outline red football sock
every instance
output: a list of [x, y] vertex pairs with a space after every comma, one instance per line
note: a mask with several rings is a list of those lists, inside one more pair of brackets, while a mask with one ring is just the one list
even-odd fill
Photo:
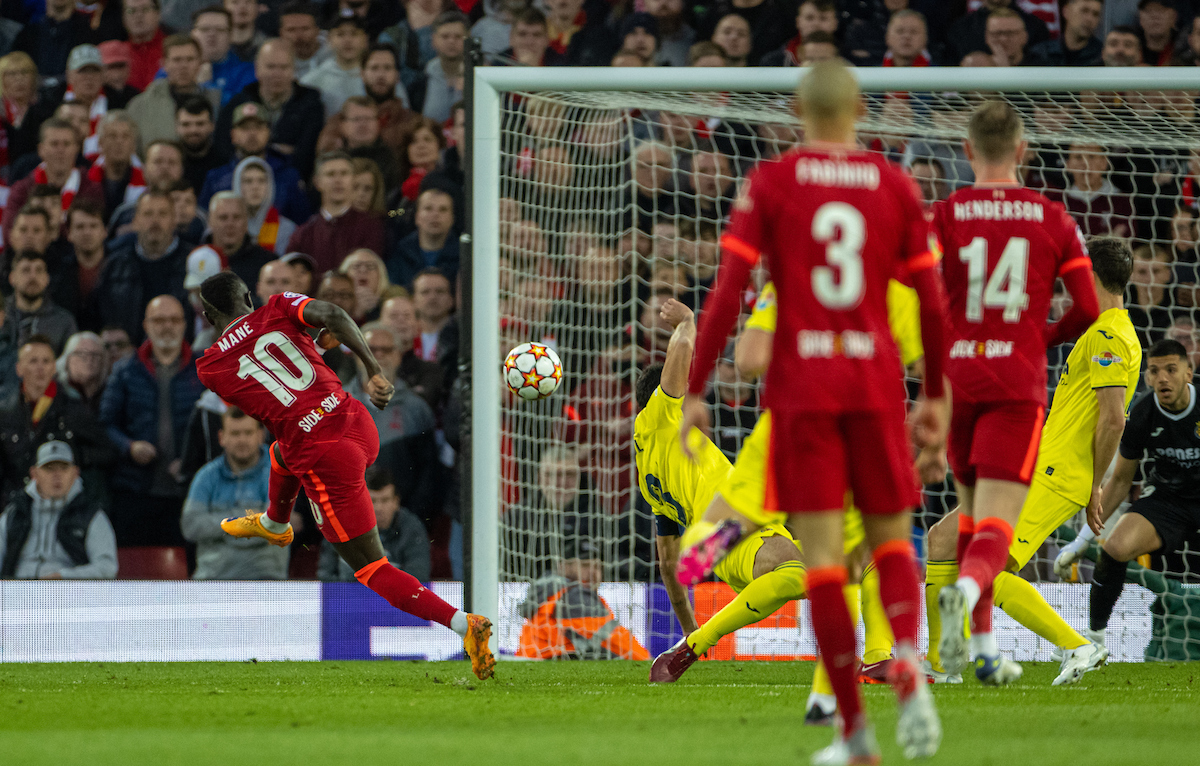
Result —
[[981, 520], [960, 564], [960, 577], [969, 577], [979, 585], [981, 591], [989, 594], [989, 603], [992, 582], [1005, 566], [1012, 540], [1013, 531], [1011, 526], [1003, 520], [995, 517], [989, 517]]
[[956, 550], [956, 560], [961, 564], [964, 559], [966, 550], [975, 532], [976, 527], [973, 517], [966, 515], [960, 512], [958, 518], [958, 532]]
[[806, 587], [811, 608], [814, 633], [843, 719], [843, 735], [849, 737], [862, 723], [862, 705], [857, 682], [858, 661], [856, 653], [856, 632], [850, 618], [843, 591], [848, 578], [845, 566], [830, 566], [808, 570]]
[[380, 595], [397, 608], [419, 618], [433, 621], [450, 628], [451, 619], [458, 610], [421, 585], [417, 579], [391, 565], [386, 558], [381, 558], [357, 571], [354, 576], [362, 583]]
[[919, 614], [923, 602], [914, 551], [911, 542], [904, 540], [892, 540], [877, 547], [873, 553], [873, 559], [879, 574], [880, 599], [888, 618], [897, 645], [916, 646], [919, 623]]
[[267, 517], [272, 521], [283, 524], [289, 523], [291, 514], [301, 485], [300, 479], [288, 471], [277, 461], [273, 447], [269, 451], [271, 458], [271, 471], [269, 481], [269, 506], [266, 512]]
[[971, 614], [971, 632], [976, 635], [992, 632], [992, 618], [994, 598], [992, 584], [990, 583], [981, 593], [980, 598]]

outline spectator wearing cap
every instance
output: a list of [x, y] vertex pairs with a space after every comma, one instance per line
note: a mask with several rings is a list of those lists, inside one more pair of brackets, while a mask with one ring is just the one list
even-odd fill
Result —
[[1138, 13], [1138, 22], [1137, 26], [1142, 52], [1142, 60], [1152, 66], [1169, 66], [1176, 55], [1178, 39], [1178, 9], [1168, 0], [1140, 0], [1137, 5]]
[[176, 113], [180, 104], [190, 97], [205, 97], [216, 109], [222, 97], [218, 90], [203, 87], [198, 83], [201, 64], [201, 47], [194, 38], [186, 35], [172, 35], [164, 40], [162, 65], [167, 77], [155, 80], [139, 95], [130, 102], [129, 111], [141, 128], [143, 145], [153, 141], [176, 138]]
[[300, 252], [288, 252], [280, 260], [292, 269], [293, 279], [293, 291], [303, 294], [310, 294], [316, 285], [315, 281], [317, 264], [314, 258], [306, 253]]
[[183, 506], [181, 525], [184, 538], [197, 546], [194, 580], [287, 580], [288, 549], [271, 545], [265, 539], [236, 539], [223, 532], [220, 525], [221, 519], [251, 511], [265, 511], [269, 504], [269, 486], [271, 462], [265, 443], [266, 433], [261, 424], [236, 407], [230, 407], [222, 414], [218, 438], [222, 454], [199, 469], [192, 480]]
[[[281, 214], [294, 221], [306, 221], [310, 216], [310, 207], [307, 197], [301, 187], [300, 173], [291, 163], [288, 157], [274, 150], [270, 143], [272, 132], [266, 117], [266, 108], [255, 102], [243, 102], [234, 107], [230, 132], [233, 148], [233, 159], [209, 172], [198, 198], [199, 205], [207, 206], [213, 195], [232, 188], [237, 167], [245, 158], [256, 157], [263, 159], [272, 169], [274, 184], [274, 205]], [[269, 51], [272, 43], [268, 43], [262, 50]]]
[[12, 50], [25, 53], [32, 57], [40, 74], [56, 83], [60, 82], [67, 69], [67, 62], [70, 51], [78, 45], [98, 43], [102, 38], [91, 28], [90, 17], [78, 11], [74, 0], [48, 0], [45, 4], [45, 14], [41, 19], [27, 23], [13, 42]]
[[48, 441], [38, 449], [36, 459], [23, 490], [13, 493], [0, 516], [0, 579], [54, 580], [69, 579], [114, 579], [118, 570], [116, 543], [113, 529], [101, 504], [87, 495], [70, 446], [62, 441]]
[[345, 99], [363, 88], [361, 70], [362, 56], [368, 48], [370, 41], [363, 22], [356, 16], [338, 16], [332, 21], [328, 31], [329, 44], [335, 55], [304, 76], [300, 84], [320, 90], [326, 116], [338, 113]]
[[971, 52], [990, 50], [986, 40], [987, 20], [992, 13], [1003, 8], [1011, 8], [1023, 23], [1027, 37], [1027, 45], [1037, 45], [1051, 38], [1045, 23], [1040, 19], [1019, 7], [1011, 0], [985, 0], [984, 4], [977, 10], [967, 13], [952, 24], [948, 32], [946, 57], [952, 61], [959, 61]]
[[205, 244], [192, 249], [187, 258], [184, 285], [188, 295], [188, 301], [193, 313], [193, 334], [192, 351], [198, 356], [213, 344], [216, 336], [215, 330], [204, 315], [199, 293], [204, 280], [226, 269], [228, 262], [224, 254], [212, 246]]
[[452, 281], [456, 278], [459, 267], [459, 240], [454, 234], [454, 199], [446, 190], [434, 187], [426, 189], [418, 195], [414, 220], [416, 229], [396, 243], [387, 257], [388, 276], [392, 283], [411, 289], [416, 275], [428, 268], [435, 268]]
[[[806, 0], [799, 5], [795, 21], [796, 36], [778, 48], [764, 55], [759, 62], [763, 66], [800, 66], [803, 61], [803, 45], [810, 35], [819, 31], [834, 35], [838, 28], [837, 8], [831, 0]], [[884, 50], [880, 50], [877, 58], [868, 62], [873, 66], [881, 63]], [[864, 52], [863, 57], [869, 55]]]
[[627, 16], [622, 20], [619, 30], [619, 36], [621, 50], [634, 52], [648, 63], [657, 63], [659, 52], [659, 38], [658, 25], [654, 16], [644, 12], [637, 12]]
[[292, 220], [281, 215], [274, 204], [275, 188], [273, 171], [266, 161], [258, 157], [248, 157], [236, 165], [232, 190], [245, 201], [249, 217], [247, 227], [252, 240], [265, 250], [281, 255], [287, 252], [286, 244], [297, 227]]
[[301, 78], [333, 55], [320, 28], [320, 12], [316, 5], [306, 0], [292, 0], [279, 7], [279, 36], [292, 46], [295, 58], [294, 62], [295, 76]]
[[122, 40], [106, 40], [98, 45], [101, 55], [104, 72], [104, 87], [122, 102], [127, 103], [141, 91], [128, 84], [130, 74], [131, 50], [129, 43]]
[[243, 59], [233, 52], [231, 45], [232, 15], [222, 5], [208, 5], [192, 14], [191, 35], [200, 46], [202, 64], [198, 79], [204, 86], [220, 92], [220, 106], [224, 105], [247, 85], [255, 81], [253, 61]]
[[451, 106], [463, 99], [464, 46], [470, 24], [466, 16], [456, 11], [449, 11], [439, 15], [433, 22], [433, 46], [438, 55], [429, 61], [425, 68], [426, 88], [422, 114], [439, 123], [446, 122], [450, 117]]
[[353, 209], [351, 204], [353, 169], [351, 158], [343, 152], [330, 152], [319, 158], [313, 184], [322, 197], [320, 211], [297, 229], [288, 242], [288, 250], [307, 253], [317, 261], [319, 273], [336, 269], [348, 253], [361, 248], [366, 248], [376, 253], [383, 252], [384, 240], [383, 224], [379, 219], [367, 213]]
[[[428, 533], [420, 518], [402, 504], [391, 474], [387, 469], [379, 466], [371, 466], [366, 473], [366, 483], [374, 511], [381, 544], [389, 562], [422, 582], [429, 582], [432, 573], [431, 548]], [[354, 570], [340, 558], [331, 544], [323, 541], [318, 569], [318, 579], [324, 582], [355, 582]]]
[[131, 58], [129, 84], [142, 91], [152, 83], [163, 59], [163, 43], [167, 35], [161, 24], [161, 6], [159, 0], [123, 0], [123, 20], [130, 48]]
[[78, 104], [86, 108], [88, 117], [87, 130], [81, 152], [91, 160], [99, 153], [95, 134], [99, 121], [109, 109], [124, 108], [127, 103], [122, 95], [110, 91], [105, 87], [101, 55], [98, 48], [89, 44], [75, 47], [68, 58], [66, 81], [42, 90], [31, 111], [36, 110], [37, 121], [48, 119], [63, 104]]
[[696, 34], [693, 28], [684, 21], [682, 0], [645, 0], [644, 10], [655, 19], [658, 36], [658, 54], [655, 64], [682, 67], [688, 66], [688, 53], [690, 46], [696, 42]]
[[145, 190], [146, 184], [142, 168], [134, 155], [138, 145], [139, 128], [132, 115], [124, 110], [110, 110], [101, 120], [97, 130], [97, 136], [100, 152], [87, 173], [88, 179], [100, 185], [103, 191], [105, 215], [109, 219], [119, 206], [133, 204]]
[[71, 311], [55, 304], [49, 295], [50, 275], [44, 255], [32, 250], [18, 250], [10, 258], [8, 281], [13, 291], [9, 307], [7, 320], [15, 325], [17, 344], [24, 344], [31, 336], [40, 335], [49, 340], [56, 354], [60, 353], [68, 337], [78, 331], [76, 321]]
[[67, 240], [70, 248], [58, 262], [51, 277], [50, 294], [57, 303], [73, 313], [80, 327], [86, 330], [99, 330], [99, 319], [87, 308], [92, 304], [90, 299], [106, 260], [105, 241], [107, 235], [103, 207], [94, 199], [82, 198], [74, 201], [67, 213]]
[[615, 34], [606, 26], [604, 17], [594, 9], [590, 14], [584, 7], [584, 0], [551, 0], [545, 4], [550, 49], [564, 58], [564, 64], [571, 66], [606, 66], [620, 46]]
[[102, 399], [100, 421], [107, 427], [110, 440], [116, 445], [119, 458], [111, 479], [114, 503], [112, 519], [120, 545], [181, 545], [180, 516], [186, 487], [181, 483], [181, 453], [190, 413], [204, 390], [197, 377], [192, 352], [184, 340], [186, 324], [183, 304], [171, 295], [159, 295], [147, 305], [143, 325], [147, 338], [135, 355], [115, 365]]
[[1095, 35], [1099, 27], [1104, 6], [1102, 0], [1066, 0], [1062, 7], [1063, 30], [1059, 37], [1029, 47], [1029, 64], [1037, 66], [1101, 66], [1103, 42]]
[[[256, 116], [265, 121], [270, 130], [268, 143], [276, 156], [288, 158], [300, 177], [308, 178], [312, 173], [318, 136], [325, 122], [325, 111], [320, 91], [297, 83], [294, 76], [294, 56], [289, 43], [273, 38], [262, 45], [255, 60], [256, 82], [249, 84], [222, 108], [217, 122], [216, 137], [219, 146], [231, 150], [231, 130], [237, 108], [246, 103], [257, 104]], [[285, 206], [277, 204], [281, 211], [296, 221], [307, 220], [307, 203], [302, 215], [296, 215]], [[286, 183], [277, 165], [272, 163], [278, 190]], [[201, 203], [208, 201], [202, 193]]]
[[237, 56], [246, 61], [255, 61], [258, 52], [267, 39], [263, 32], [257, 28], [257, 23], [262, 7], [256, 0], [223, 0], [223, 6], [231, 14], [231, 47]]
[[175, 131], [183, 160], [183, 176], [199, 195], [208, 173], [227, 162], [229, 157], [217, 144], [215, 137], [215, 119], [216, 111], [208, 98], [197, 96], [186, 98], [175, 111]]
[[246, 201], [234, 191], [218, 192], [210, 201], [208, 211], [208, 220], [211, 233], [207, 240], [224, 254], [229, 268], [241, 278], [253, 293], [256, 287], [259, 272], [264, 265], [276, 258], [275, 253], [262, 247], [250, 237], [248, 227], [249, 213]]
[[176, 217], [173, 203], [167, 191], [148, 190], [137, 200], [133, 222], [134, 232], [112, 241], [108, 258], [92, 296], [92, 303], [103, 325], [114, 325], [123, 328], [136, 344], [144, 338], [143, 317], [147, 305], [154, 296], [169, 295], [181, 303], [188, 301], [184, 285], [186, 270], [186, 259], [194, 244], [180, 239], [175, 233]]
[[102, 470], [111, 467], [116, 457], [114, 449], [95, 415], [75, 392], [55, 380], [55, 352], [44, 336], [34, 336], [18, 347], [15, 371], [19, 385], [0, 405], [0, 500], [19, 490], [34, 464], [37, 445], [56, 439], [69, 442], [78, 456], [80, 468], [86, 471], [89, 493], [104, 495], [104, 477]]

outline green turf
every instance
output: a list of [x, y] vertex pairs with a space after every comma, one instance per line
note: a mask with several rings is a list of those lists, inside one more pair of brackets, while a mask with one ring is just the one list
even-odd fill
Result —
[[[330, 662], [326, 663], [258, 663], [6, 665], [0, 668], [0, 764], [138, 765], [143, 764], [481, 764], [778, 764], [806, 763], [809, 752], [828, 743], [831, 731], [800, 726], [812, 663], [701, 663], [676, 685], [649, 687], [645, 663], [501, 663], [496, 682], [477, 682], [465, 663]], [[1199, 763], [1197, 666], [1177, 664], [1113, 665], [1090, 674], [1077, 687], [1050, 688], [1055, 666], [1027, 663], [1025, 678], [1013, 688], [988, 690], [970, 679], [962, 685], [934, 689], [947, 734], [934, 764], [1070, 765]], [[895, 717], [889, 689], [875, 685], [865, 690], [887, 762], [903, 762], [893, 741]]]

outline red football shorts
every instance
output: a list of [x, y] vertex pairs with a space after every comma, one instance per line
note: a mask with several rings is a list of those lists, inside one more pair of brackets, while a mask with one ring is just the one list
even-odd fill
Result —
[[379, 437], [374, 421], [364, 405], [351, 398], [346, 404], [355, 406], [353, 414], [344, 421], [345, 429], [337, 443], [326, 451], [316, 462], [309, 471], [300, 477], [318, 526], [324, 537], [331, 542], [345, 542], [368, 532], [376, 526], [376, 518], [365, 480], [365, 469], [375, 461], [379, 451]]
[[1024, 401], [969, 402], [957, 400], [953, 403], [948, 442], [947, 457], [957, 482], [972, 488], [980, 478], [1029, 484], [1034, 470], [1044, 417], [1044, 408], [1036, 402]]
[[796, 513], [841, 510], [846, 506], [846, 492], [851, 490], [853, 503], [864, 514], [894, 514], [916, 506], [920, 498], [903, 409], [897, 407], [894, 412], [825, 413], [792, 413], [772, 410], [772, 425], [766, 471], [764, 510]]

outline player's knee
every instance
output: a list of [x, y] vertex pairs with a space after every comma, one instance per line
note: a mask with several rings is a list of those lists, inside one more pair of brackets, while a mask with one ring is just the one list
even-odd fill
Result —
[[938, 561], [944, 561], [953, 560], [956, 555], [958, 512], [954, 511], [945, 516], [928, 530], [927, 537], [927, 554], [929, 560]]
[[754, 576], [758, 577], [777, 568], [781, 564], [792, 561], [800, 562], [799, 550], [793, 542], [781, 535], [776, 535], [766, 539], [755, 557], [754, 570]]
[[1138, 557], [1141, 553], [1133, 540], [1131, 540], [1119, 535], [1113, 535], [1115, 536], [1104, 541], [1102, 548], [1106, 553], [1118, 562], [1128, 562]]

